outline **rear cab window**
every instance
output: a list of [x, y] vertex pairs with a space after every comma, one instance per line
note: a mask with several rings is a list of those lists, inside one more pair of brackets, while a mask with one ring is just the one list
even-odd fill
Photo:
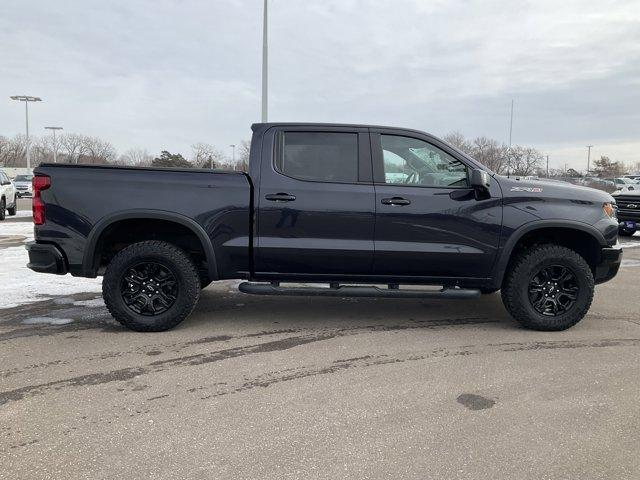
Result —
[[357, 183], [359, 179], [358, 172], [358, 134], [347, 132], [316, 132], [283, 131], [278, 132], [275, 165], [275, 170], [286, 176], [307, 181], [345, 183]]

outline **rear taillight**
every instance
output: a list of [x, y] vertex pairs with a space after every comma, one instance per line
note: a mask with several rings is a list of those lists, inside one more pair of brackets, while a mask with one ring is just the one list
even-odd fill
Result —
[[32, 204], [33, 220], [35, 225], [41, 225], [45, 223], [45, 205], [41, 197], [41, 191], [48, 189], [51, 185], [51, 181], [50, 177], [42, 175], [37, 175], [32, 178], [33, 195]]

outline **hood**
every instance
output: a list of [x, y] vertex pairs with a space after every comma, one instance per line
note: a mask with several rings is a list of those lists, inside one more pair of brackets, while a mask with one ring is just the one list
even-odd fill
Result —
[[567, 182], [550, 180], [527, 180], [514, 177], [496, 176], [505, 196], [524, 196], [528, 197], [537, 196], [545, 198], [551, 197], [564, 198], [581, 201], [600, 202], [613, 202], [614, 198], [609, 193], [593, 188], [571, 184]]

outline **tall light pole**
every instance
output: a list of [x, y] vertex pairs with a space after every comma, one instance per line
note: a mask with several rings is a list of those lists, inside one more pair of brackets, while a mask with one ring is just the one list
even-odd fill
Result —
[[546, 155], [546, 175], [548, 179], [549, 177], [549, 155]]
[[26, 151], [27, 169], [30, 169], [30, 150], [29, 127], [28, 104], [30, 102], [38, 102], [43, 100], [38, 97], [22, 95], [18, 95], [9, 97], [13, 100], [22, 101], [25, 103], [26, 127]]
[[590, 166], [590, 152], [593, 145], [587, 145], [588, 151], [587, 168], [587, 175], [589, 174]]
[[263, 17], [263, 41], [262, 64], [262, 106], [261, 121], [265, 124], [268, 120], [268, 0], [264, 0]]
[[509, 134], [509, 149], [511, 149], [512, 139], [513, 116], [514, 105], [514, 101], [512, 98], [511, 105], [510, 123]]
[[232, 144], [228, 146], [232, 148], [232, 160], [234, 167], [235, 165], [235, 149], [236, 145], [234, 144]]
[[53, 135], [53, 151], [54, 163], [57, 163], [57, 148], [56, 131], [61, 129], [62, 131], [63, 127], [50, 126], [46, 126], [45, 129], [50, 130], [52, 131]]

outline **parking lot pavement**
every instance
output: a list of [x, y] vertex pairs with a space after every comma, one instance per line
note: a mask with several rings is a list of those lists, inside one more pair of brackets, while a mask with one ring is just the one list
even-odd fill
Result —
[[234, 281], [207, 287], [193, 316], [173, 331], [157, 334], [133, 333], [112, 321], [96, 293], [72, 294], [0, 311], [0, 478], [347, 478], [530, 479], [553, 478], [623, 479], [640, 478], [640, 317], [638, 310], [640, 247], [626, 249], [624, 266], [616, 280], [599, 287], [590, 313], [579, 325], [565, 332], [549, 333], [522, 330], [506, 315], [497, 294], [474, 301], [443, 301], [253, 297], [237, 293]]

